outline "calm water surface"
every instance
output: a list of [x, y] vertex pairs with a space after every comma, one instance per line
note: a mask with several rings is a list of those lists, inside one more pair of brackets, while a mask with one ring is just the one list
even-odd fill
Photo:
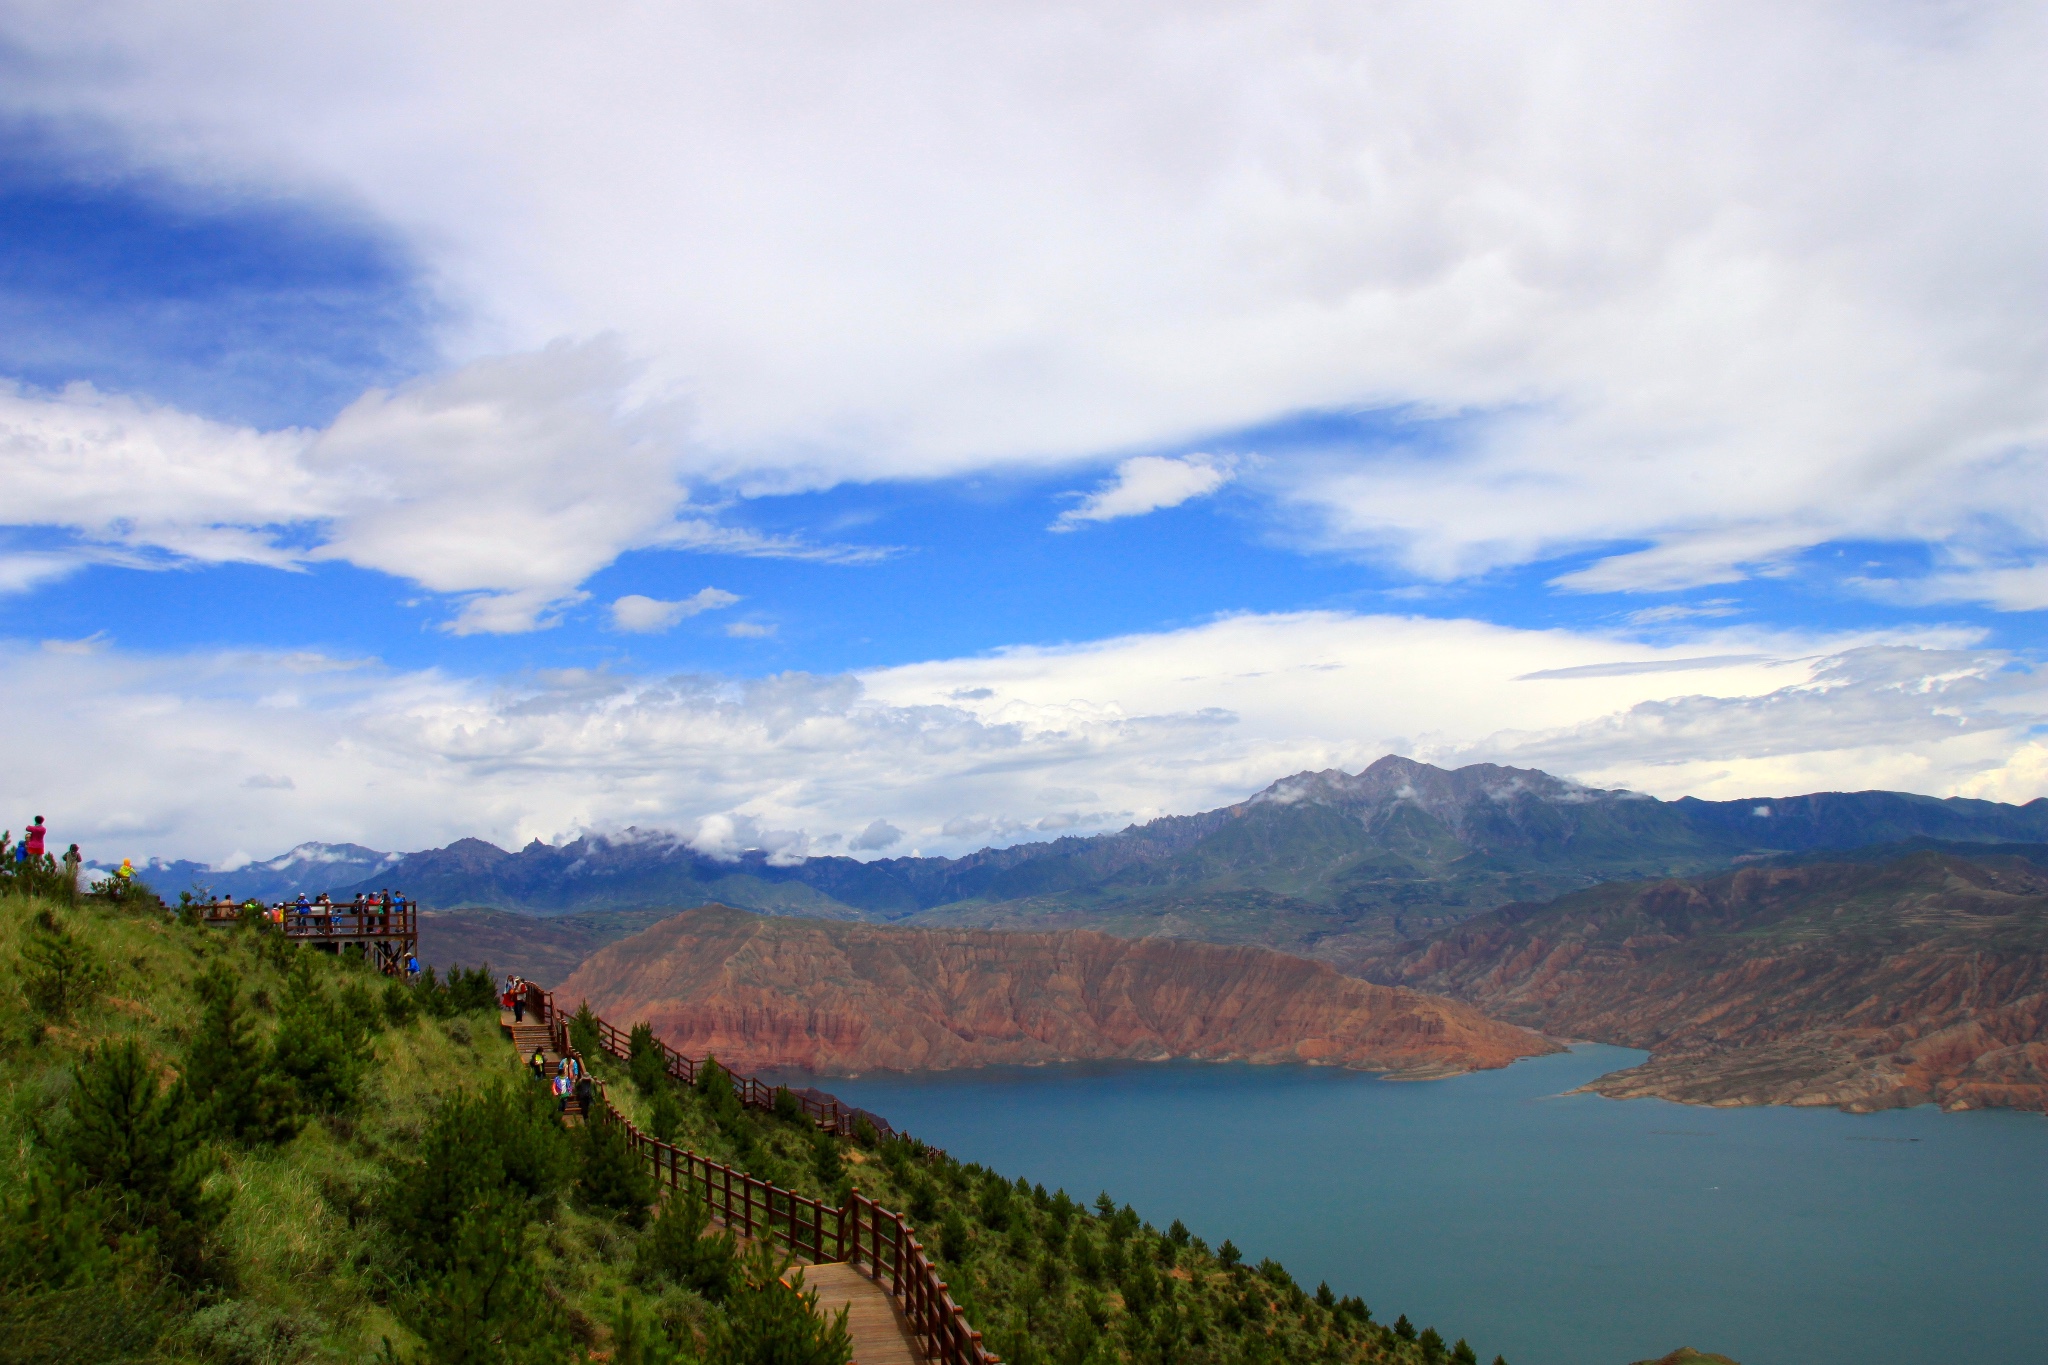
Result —
[[833, 1079], [827, 1088], [960, 1157], [1091, 1199], [1105, 1189], [1162, 1228], [1177, 1216], [1214, 1245], [1229, 1236], [1254, 1260], [1274, 1256], [1304, 1283], [1361, 1295], [1384, 1322], [1401, 1313], [1517, 1365], [1621, 1365], [1686, 1345], [1725, 1353], [1748, 1365], [2042, 1364], [2048, 1361], [2048, 1122], [2034, 1115], [1917, 1110], [1862, 1116], [1810, 1109], [1708, 1109], [1560, 1093], [1645, 1054], [1588, 1045], [1490, 1073], [1431, 1083], [1396, 1083], [1334, 1069], [1197, 1064], [1092, 1064]]

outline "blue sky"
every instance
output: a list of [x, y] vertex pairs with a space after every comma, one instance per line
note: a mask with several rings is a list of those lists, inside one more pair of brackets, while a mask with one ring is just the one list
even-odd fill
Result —
[[[459, 19], [384, 16], [357, 29], [317, 6], [238, 34], [222, 10], [152, 47], [102, 17], [10, 20], [15, 91], [0, 114], [0, 376], [12, 383], [0, 613], [18, 705], [57, 706], [74, 743], [133, 751], [133, 716], [209, 713], [205, 737], [164, 733], [163, 792], [106, 821], [107, 835], [216, 858], [296, 836], [401, 840], [393, 827], [551, 836], [638, 821], [821, 848], [880, 817], [934, 848], [1048, 819], [1100, 825], [1213, 803], [1303, 761], [1358, 762], [1389, 737], [1442, 760], [1568, 752], [1582, 776], [1670, 793], [1869, 783], [2024, 799], [2043, 792], [2032, 673], [2044, 642], [2042, 324], [2020, 301], [2046, 272], [1999, 144], [2036, 97], [2002, 81], [2038, 33], [1986, 11], [1942, 46], [1899, 24], [1784, 23], [1764, 46], [1791, 66], [1847, 42], [1868, 63], [1757, 91], [1707, 120], [1684, 97], [1714, 80], [1698, 35], [1590, 18], [1542, 40], [1576, 60], [1656, 53], [1671, 88], [1560, 93], [1524, 81], [1535, 55], [1354, 24], [1336, 41], [1360, 63], [1355, 81], [1289, 86], [1304, 34], [1255, 24], [1231, 114], [1159, 124], [1201, 83], [1151, 50], [1122, 81], [1071, 89], [1021, 56], [995, 88], [953, 79], [940, 30], [909, 22], [807, 109], [762, 102], [753, 123], [724, 119], [709, 94], [636, 88], [610, 121], [589, 117], [576, 89], [704, 39], [687, 8], [623, 34], [467, 36]], [[1307, 653], [1375, 621], [1432, 621], [1399, 672], [1469, 671], [1474, 638], [1508, 642], [1485, 669], [1658, 663], [1669, 679], [1522, 712], [1516, 691], [1442, 715], [1379, 674], [1336, 714], [1280, 691], [1170, 713], [1279, 716], [1184, 768], [1132, 756], [1114, 802], [1045, 797], [1106, 787], [1121, 750], [1061, 706], [1127, 727], [1165, 715], [1158, 651], [1222, 640], [1234, 619], [1274, 622]], [[803, 713], [925, 738], [854, 762], [873, 794], [823, 793], [771, 762], [749, 786], [762, 720], [716, 741], [676, 738], [675, 769], [720, 775], [655, 789], [597, 735], [679, 673], [749, 697], [750, 681], [797, 673], [862, 695]], [[377, 739], [385, 776], [325, 783], [321, 799], [221, 796], [254, 830], [232, 839], [191, 811], [182, 762], [280, 708], [304, 715], [270, 768]], [[1737, 735], [1730, 717], [1846, 686], [1837, 713], [1897, 707], [1901, 734], [1945, 716], [1947, 749], [1885, 755], [1869, 735]], [[930, 706], [1009, 745], [1016, 786], [998, 790], [932, 749]], [[1671, 130], [1713, 171], [1675, 175], [1652, 137], [1590, 145], [1581, 132], [1623, 113]], [[1680, 698], [1721, 706], [1727, 751], [1678, 742], [1642, 718]], [[928, 688], [1021, 651], [1039, 672], [985, 704]], [[1374, 58], [1409, 40], [1477, 66], [1392, 87]], [[508, 105], [504, 91], [557, 41], [577, 45], [580, 75]], [[476, 751], [536, 708], [560, 713], [573, 674], [582, 729]], [[285, 701], [259, 677], [312, 660], [353, 689]], [[1934, 207], [1895, 225], [1862, 207], [1909, 173]], [[1330, 160], [1307, 181], [1306, 149], [1260, 140], [1291, 118], [1321, 127]], [[437, 785], [463, 764], [499, 775], [500, 796], [451, 805]], [[1582, 162], [1525, 170], [1516, 148], [1550, 135]], [[410, 742], [441, 777], [391, 805]], [[1771, 675], [1668, 669], [1673, 659], [1770, 659]], [[769, 59], [765, 33], [721, 34], [735, 71]], [[1419, 156], [1445, 110], [1473, 121], [1468, 141]], [[1876, 672], [1829, 663], [1857, 650], [1909, 651]], [[1382, 167], [1374, 196], [1346, 187], [1359, 156]], [[1848, 147], [1816, 182], [1802, 145]], [[844, 59], [827, 33], [792, 64]], [[1101, 56], [1128, 39], [1061, 35]], [[1152, 34], [1188, 43], [1212, 17]], [[573, 797], [535, 797], [548, 771]]]

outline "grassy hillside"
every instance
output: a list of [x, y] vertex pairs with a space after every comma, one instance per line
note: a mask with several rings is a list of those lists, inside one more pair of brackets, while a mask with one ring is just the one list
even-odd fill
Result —
[[[256, 927], [207, 928], [140, 895], [124, 903], [0, 895], [0, 1138], [0, 1362], [184, 1361], [268, 1365], [323, 1361], [844, 1363], [846, 1344], [776, 1277], [779, 1264], [701, 1233], [701, 1204], [672, 1200], [652, 1212], [646, 1176], [596, 1129], [564, 1130], [498, 1030], [489, 982], [476, 972], [410, 989]], [[1177, 1227], [1159, 1233], [1104, 1196], [1088, 1206], [897, 1139], [849, 1143], [822, 1138], [799, 1118], [740, 1110], [719, 1087], [683, 1090], [604, 1061], [613, 1096], [643, 1124], [779, 1184], [832, 1197], [855, 1185], [913, 1216], [990, 1345], [1010, 1362], [1471, 1361], [1475, 1353], [1407, 1324], [1378, 1325], [1361, 1303], [1298, 1287], [1277, 1264], [1245, 1267], [1228, 1244], [1211, 1250]]]

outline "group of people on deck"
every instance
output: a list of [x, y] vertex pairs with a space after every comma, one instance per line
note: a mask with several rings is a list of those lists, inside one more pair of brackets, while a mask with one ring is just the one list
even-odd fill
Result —
[[294, 900], [267, 905], [253, 897], [239, 903], [224, 897], [206, 908], [216, 918], [256, 917], [277, 925], [303, 928], [332, 923], [332, 917], [338, 915], [363, 916], [363, 927], [375, 931], [390, 928], [390, 917], [400, 916], [415, 904], [402, 895], [385, 889], [375, 893], [357, 893], [350, 902], [336, 903], [326, 891], [311, 897], [302, 890]]

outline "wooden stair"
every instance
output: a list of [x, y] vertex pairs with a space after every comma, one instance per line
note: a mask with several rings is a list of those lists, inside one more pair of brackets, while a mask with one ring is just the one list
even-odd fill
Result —
[[[512, 1039], [522, 1066], [529, 1066], [536, 1049], [542, 1054], [545, 1075], [551, 1080], [562, 1058], [555, 1048], [551, 1029], [546, 1025], [530, 1020], [516, 1023], [511, 1010], [500, 1010], [501, 1029]], [[573, 1126], [582, 1122], [584, 1111], [579, 1102], [572, 1097], [565, 1112], [565, 1121]]]

